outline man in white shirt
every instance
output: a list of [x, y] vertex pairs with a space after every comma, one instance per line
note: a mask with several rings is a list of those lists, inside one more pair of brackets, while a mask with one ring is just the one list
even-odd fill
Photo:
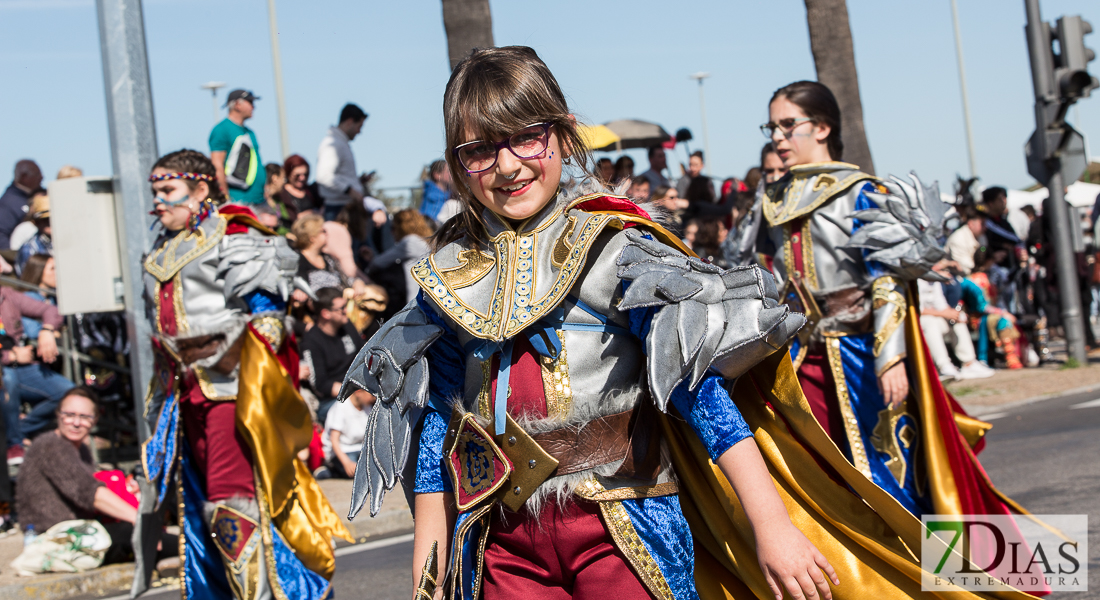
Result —
[[350, 143], [359, 133], [368, 115], [357, 105], [350, 103], [343, 107], [338, 125], [330, 128], [319, 147], [316, 171], [316, 178], [321, 196], [324, 202], [323, 215], [326, 220], [334, 220], [341, 210], [351, 201], [362, 202], [364, 190], [358, 176]]
[[[965, 315], [959, 311], [950, 307], [944, 295], [942, 284], [938, 282], [929, 282], [922, 279], [918, 281], [920, 303], [920, 322], [928, 348], [941, 379], [974, 379], [990, 377], [994, 374], [993, 370], [976, 360], [976, 353], [965, 320]], [[952, 345], [956, 356], [964, 366], [960, 369], [952, 363], [947, 346], [948, 342]], [[944, 271], [946, 261], [937, 266], [937, 271]]]
[[974, 268], [974, 256], [979, 247], [984, 243], [985, 219], [979, 212], [973, 211], [967, 218], [966, 223], [949, 236], [945, 245], [945, 250], [949, 259], [957, 263], [959, 275], [968, 276]]

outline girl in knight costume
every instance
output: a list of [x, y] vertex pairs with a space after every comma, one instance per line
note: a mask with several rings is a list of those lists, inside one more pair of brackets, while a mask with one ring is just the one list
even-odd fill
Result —
[[807, 316], [809, 322], [789, 348], [802, 388], [819, 424], [859, 471], [893, 496], [913, 514], [1005, 514], [1023, 510], [992, 487], [976, 458], [989, 425], [968, 417], [942, 387], [925, 347], [919, 325], [916, 278], [943, 279], [930, 269], [943, 255], [939, 240], [946, 208], [935, 184], [926, 188], [917, 178], [880, 180], [841, 160], [841, 115], [833, 94], [821, 83], [800, 81], [775, 91], [769, 106], [770, 121], [762, 127], [790, 172], [766, 188], [762, 209], [766, 220], [760, 247], [774, 251], [773, 270], [785, 303]]
[[[155, 371], [147, 399], [146, 415], [153, 433], [141, 448], [148, 489], [143, 489], [139, 538], [157, 529], [166, 498], [176, 500], [180, 529], [180, 577], [182, 598], [309, 599], [329, 597], [334, 564], [331, 536], [353, 540], [296, 454], [310, 443], [309, 411], [297, 392], [298, 361], [296, 346], [285, 325], [286, 302], [297, 266], [297, 256], [280, 237], [258, 223], [249, 209], [235, 205], [217, 206], [222, 200], [211, 161], [198, 152], [183, 149], [160, 158], [151, 174], [156, 216], [163, 229], [145, 261], [147, 305], [153, 332]], [[137, 595], [146, 589], [153, 566], [147, 555], [138, 557], [134, 591]]]
[[[444, 94], [447, 158], [464, 211], [441, 226], [431, 254], [411, 267], [420, 293], [369, 340], [352, 364], [338, 398], [363, 388], [377, 397], [355, 475], [351, 514], [369, 504], [372, 516], [381, 508], [384, 494], [401, 480], [415, 518], [413, 581], [417, 598], [482, 599], [600, 597], [677, 599], [743, 597], [908, 597], [920, 594], [920, 568], [909, 549], [920, 546], [921, 524], [851, 466], [814, 423], [783, 347], [805, 321], [780, 303], [772, 277], [757, 267], [722, 270], [697, 259], [638, 205], [604, 190], [582, 193], [562, 169], [586, 172], [587, 152], [556, 80], [530, 47], [478, 49], [454, 69]], [[879, 515], [862, 496], [886, 507]]]

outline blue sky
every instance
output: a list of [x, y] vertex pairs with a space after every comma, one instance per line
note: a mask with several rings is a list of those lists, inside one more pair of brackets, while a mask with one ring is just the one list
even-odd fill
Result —
[[[702, 148], [698, 91], [689, 73], [710, 71], [705, 87], [713, 174], [741, 176], [755, 162], [764, 139], [756, 127], [766, 119], [766, 103], [775, 89], [794, 80], [815, 78], [803, 3], [797, 0], [743, 1], [620, 2], [560, 0], [552, 4], [492, 1], [495, 43], [533, 46], [556, 74], [578, 117], [593, 124], [626, 117], [660, 122], [670, 133], [683, 126], [696, 133], [692, 148]], [[360, 104], [371, 116], [353, 147], [360, 170], [378, 170], [383, 187], [413, 186], [423, 167], [443, 153], [441, 97], [449, 73], [439, 0], [390, 2], [277, 0], [291, 150], [314, 162], [321, 137], [347, 100]], [[0, 185], [6, 185], [13, 162], [26, 156], [38, 160], [49, 181], [64, 163], [76, 164], [88, 174], [109, 174], [111, 166], [94, 0], [0, 0], [0, 74], [5, 85], [0, 108]], [[915, 171], [949, 189], [955, 175], [968, 170], [949, 0], [900, 1], [848, 0], [869, 141], [879, 174]], [[265, 161], [281, 161], [265, 0], [145, 0], [144, 13], [160, 153], [186, 147], [204, 150], [213, 119], [210, 94], [198, 87], [209, 80], [229, 82], [218, 101], [233, 87], [249, 88], [262, 98], [250, 126], [256, 131]], [[1030, 186], [1022, 146], [1034, 127], [1030, 73], [1027, 61], [1022, 0], [958, 0], [979, 172], [985, 185]], [[1098, 32], [1086, 38], [1089, 46], [1100, 51], [1100, 4], [1085, 0], [1044, 0], [1044, 19], [1078, 13], [1095, 24]], [[1100, 96], [1084, 100], [1070, 116], [1091, 141], [1093, 156], [1100, 154]], [[646, 160], [635, 156], [640, 172]]]

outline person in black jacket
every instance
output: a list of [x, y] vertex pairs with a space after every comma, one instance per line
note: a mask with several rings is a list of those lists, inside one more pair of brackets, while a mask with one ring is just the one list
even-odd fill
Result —
[[334, 403], [342, 381], [359, 349], [363, 346], [364, 340], [348, 320], [345, 310], [347, 301], [341, 290], [329, 287], [316, 291], [317, 299], [314, 303], [315, 311], [315, 325], [306, 332], [301, 341], [302, 360], [309, 367], [309, 383], [321, 403], [317, 411], [318, 422], [323, 424], [329, 410]]

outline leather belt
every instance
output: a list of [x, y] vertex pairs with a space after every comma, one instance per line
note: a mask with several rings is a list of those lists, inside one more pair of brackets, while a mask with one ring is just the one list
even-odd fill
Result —
[[658, 424], [649, 402], [643, 398], [635, 408], [595, 419], [586, 424], [579, 430], [569, 427], [532, 435], [532, 439], [559, 463], [552, 476], [560, 476], [575, 473], [620, 460], [625, 461], [616, 472], [616, 476], [647, 480], [654, 480], [660, 471], [660, 453]]

